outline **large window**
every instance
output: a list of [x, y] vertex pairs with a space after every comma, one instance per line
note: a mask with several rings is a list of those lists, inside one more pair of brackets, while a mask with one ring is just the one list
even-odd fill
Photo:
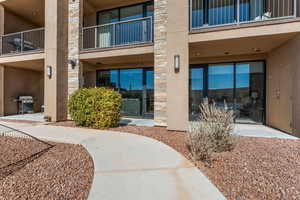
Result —
[[235, 114], [236, 122], [245, 123], [264, 123], [265, 116], [265, 69], [264, 62], [260, 61], [255, 62], [226, 63], [222, 64], [194, 65], [190, 67], [190, 116], [191, 120], [195, 119], [199, 113], [199, 106], [203, 99], [204, 98], [208, 98], [210, 102], [214, 101], [217, 106], [223, 106], [225, 101], [230, 109], [234, 110]]
[[154, 10], [153, 1], [149, 1], [149, 2], [123, 7], [112, 9], [111, 10], [99, 11], [97, 14], [97, 21], [98, 25], [101, 25], [116, 22], [124, 21], [146, 17], [153, 16]]
[[140, 117], [149, 118], [153, 118], [154, 106], [154, 73], [153, 68], [137, 68], [135, 69], [123, 69], [105, 70], [101, 70], [97, 72], [97, 86], [113, 88], [117, 90], [121, 93], [123, 98], [122, 107], [122, 116]]

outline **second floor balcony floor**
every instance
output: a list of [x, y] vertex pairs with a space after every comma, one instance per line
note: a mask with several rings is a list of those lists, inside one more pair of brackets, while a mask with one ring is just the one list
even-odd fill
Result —
[[237, 25], [249, 23], [257, 23], [269, 21], [272, 21], [295, 18], [299, 16], [299, 0], [190, 0], [190, 26], [191, 31], [196, 30], [208, 28], [217, 27], [228, 25]]

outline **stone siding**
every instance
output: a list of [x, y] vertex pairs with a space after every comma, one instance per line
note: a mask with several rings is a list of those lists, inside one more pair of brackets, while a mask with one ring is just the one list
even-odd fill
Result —
[[76, 63], [75, 67], [68, 63], [68, 92], [69, 96], [71, 94], [79, 88], [80, 88], [81, 84], [80, 82], [82, 74], [82, 66], [79, 59], [80, 59], [81, 33], [82, 18], [83, 4], [82, 0], [69, 0], [69, 23], [68, 30], [69, 28], [68, 35], [68, 61], [72, 60], [76, 62]]
[[154, 3], [155, 10], [154, 19], [154, 54], [155, 76], [155, 94], [154, 111], [154, 115], [155, 125], [160, 126], [167, 126], [167, 51], [166, 53], [167, 45], [167, 22], [168, 18], [167, 7], [167, 0], [155, 0]]

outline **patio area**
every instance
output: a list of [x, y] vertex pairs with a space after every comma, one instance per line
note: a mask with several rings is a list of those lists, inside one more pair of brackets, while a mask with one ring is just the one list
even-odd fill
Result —
[[[262, 125], [244, 124], [235, 124], [235, 131], [234, 129], [235, 134], [239, 135], [240, 136], [257, 137], [270, 138], [293, 139], [299, 139], [286, 133], [279, 130], [274, 129], [270, 127]], [[36, 113], [32, 114], [15, 115], [0, 117], [0, 122], [1, 120], [5, 121], [7, 120], [16, 121], [22, 121], [41, 122], [41, 123], [45, 122], [43, 113]], [[146, 119], [126, 118], [122, 118], [120, 122], [120, 126], [132, 126], [149, 127], [153, 127], [156, 125], [155, 124], [154, 120], [150, 119]]]
[[0, 120], [4, 120], [21, 121], [26, 121], [41, 122], [45, 122], [43, 113], [33, 113], [31, 114], [26, 114], [12, 115], [0, 117]]

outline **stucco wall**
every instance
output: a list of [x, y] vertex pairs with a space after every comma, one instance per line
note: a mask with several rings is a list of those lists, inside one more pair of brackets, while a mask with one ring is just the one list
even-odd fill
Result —
[[83, 87], [86, 88], [92, 88], [96, 86], [96, 70], [94, 71], [88, 71], [83, 73], [84, 79], [84, 83]]
[[83, 17], [83, 25], [84, 27], [95, 26], [97, 22], [95, 21], [97, 21], [96, 18], [96, 11], [95, 13], [87, 15]]
[[0, 116], [3, 116], [4, 114], [4, 69], [5, 69], [3, 65], [0, 65]]
[[52, 68], [52, 77], [48, 77], [45, 69], [45, 116], [50, 116], [52, 121], [58, 121], [67, 119], [67, 98], [68, 94], [67, 90], [68, 86], [67, 70], [67, 66], [68, 42], [68, 0], [45, 0], [45, 64], [45, 68], [50, 65]]
[[292, 39], [270, 53], [267, 60], [267, 124], [276, 128], [292, 133], [295, 135], [300, 136], [300, 92], [300, 59], [299, 55], [300, 49], [300, 35]]
[[13, 100], [18, 96], [33, 96], [35, 100], [34, 109], [35, 112], [40, 112], [41, 105], [43, 105], [44, 101], [44, 93], [43, 95], [44, 84], [43, 73], [35, 71], [21, 69], [9, 67], [5, 67], [4, 74], [4, 107], [5, 115], [17, 114], [18, 110], [17, 109], [17, 103]]
[[[175, 1], [169, 0], [168, 3], [167, 41], [167, 124], [169, 130], [178, 130], [180, 131], [188, 129], [188, 115], [189, 73], [189, 5], [189, 1]], [[175, 55], [180, 55], [180, 71], [175, 71], [174, 67], [175, 63], [174, 59]]]
[[5, 34], [17, 32], [19, 32], [36, 28], [41, 28], [39, 27], [38, 27], [29, 22], [28, 22], [22, 18], [6, 10], [5, 11], [4, 18], [5, 22], [5, 26], [4, 24], [5, 30]]

